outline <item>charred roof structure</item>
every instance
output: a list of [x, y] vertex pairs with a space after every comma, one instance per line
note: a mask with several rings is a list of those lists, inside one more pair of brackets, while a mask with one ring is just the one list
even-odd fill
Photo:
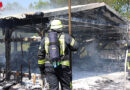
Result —
[[[101, 47], [101, 48], [105, 49], [105, 47], [109, 44], [117, 41], [118, 40], [126, 40], [127, 30], [127, 20], [114, 10], [104, 3], [93, 3], [91, 4], [74, 6], [73, 5], [71, 9], [72, 15], [72, 33], [77, 39], [78, 40], [82, 42], [80, 44], [81, 48], [87, 43], [91, 42], [95, 40], [99, 42], [103, 43]], [[65, 27], [64, 28], [65, 32], [69, 31], [68, 30], [68, 7], [63, 7], [65, 8], [60, 8], [56, 9], [46, 10], [38, 12], [26, 13], [21, 14], [17, 15], [0, 16], [0, 27], [5, 37], [4, 39], [0, 39], [0, 42], [5, 42], [5, 48], [6, 66], [6, 70], [7, 76], [9, 76], [10, 70], [10, 44], [13, 40], [14, 42], [21, 41], [35, 41], [38, 39], [26, 38], [12, 38], [11, 35], [13, 32], [17, 31], [29, 33], [38, 33], [42, 38], [43, 34], [43, 31], [44, 33], [47, 29], [48, 24], [51, 19], [58, 19], [62, 20]], [[84, 50], [83, 50], [79, 52], [84, 54]]]
[[[100, 24], [111, 25], [119, 26], [120, 25], [125, 25], [127, 22], [128, 21], [124, 19], [121, 15], [104, 3], [93, 3], [95, 4], [80, 5], [76, 6], [72, 6], [72, 21], [77, 22], [75, 21], [88, 22], [92, 23], [96, 24], [95, 23], [99, 24], [100, 21]], [[59, 17], [59, 16], [63, 18], [63, 19], [67, 19], [68, 15], [68, 7], [64, 7], [64, 8], [55, 9], [44, 11], [42, 11], [39, 13], [34, 12], [30, 13], [26, 13], [18, 15], [12, 15], [4, 16], [0, 16], [0, 27], [14, 27], [28, 25], [36, 24], [45, 23], [47, 22], [48, 18], [53, 17]]]

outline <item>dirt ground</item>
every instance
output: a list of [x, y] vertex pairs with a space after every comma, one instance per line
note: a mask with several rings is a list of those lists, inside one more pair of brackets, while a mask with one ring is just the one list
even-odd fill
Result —
[[[123, 90], [125, 87], [124, 72], [116, 72], [114, 73], [101, 75], [92, 77], [84, 78], [85, 79], [74, 80], [73, 83], [73, 89], [76, 90]], [[130, 90], [130, 80], [127, 80], [126, 83], [126, 89], [129, 90]]]
[[[89, 77], [81, 79], [75, 80], [73, 80], [73, 90], [124, 90], [125, 86], [124, 88], [125, 84], [124, 79], [124, 72], [115, 72], [115, 73], [100, 75]], [[41, 90], [41, 81], [40, 79], [36, 79], [36, 82], [34, 86], [32, 78], [31, 80], [28, 80], [28, 78], [25, 78], [23, 79], [23, 83], [22, 85], [20, 84], [13, 85], [9, 90]], [[15, 82], [3, 82], [5, 83], [0, 83], [0, 90], [6, 90], [4, 89], [3, 88], [10, 85]], [[127, 80], [126, 83], [126, 90], [130, 90], [130, 80]], [[49, 89], [45, 89], [43, 90], [47, 90]]]
[[[73, 79], [72, 86], [73, 84], [73, 90], [124, 90], [124, 89], [126, 86], [126, 90], [130, 90], [130, 80], [126, 80], [126, 85], [125, 85], [124, 72], [124, 61], [117, 61], [107, 60], [109, 61], [103, 60], [91, 60], [86, 59], [88, 60], [78, 60], [73, 63], [73, 67], [72, 71]], [[28, 78], [23, 78], [23, 82], [22, 85], [20, 84], [13, 85], [9, 90], [41, 90], [41, 80], [40, 78], [36, 78], [36, 82], [34, 86], [33, 81], [33, 79], [29, 80]], [[11, 81], [11, 82], [0, 82], [0, 90], [3, 90], [3, 88], [9, 86], [16, 82]], [[2, 80], [2, 76], [0, 79], [0, 81]], [[46, 88], [43, 90], [47, 90]]]

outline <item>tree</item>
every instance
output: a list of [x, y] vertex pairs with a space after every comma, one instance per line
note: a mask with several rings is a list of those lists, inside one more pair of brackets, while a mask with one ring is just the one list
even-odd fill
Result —
[[34, 7], [32, 3], [30, 3], [29, 8], [30, 9], [34, 9]]
[[[104, 2], [114, 9], [121, 14], [129, 19], [130, 19], [130, 0], [71, 0], [72, 4], [73, 5], [86, 4], [100, 2]], [[60, 6], [58, 7], [63, 6], [67, 6], [68, 4], [68, 0], [50, 0], [53, 5], [54, 6], [58, 6], [56, 7]]]
[[130, 0], [97, 0], [100, 2], [104, 2], [110, 6], [121, 14], [129, 19], [130, 19]]
[[[86, 4], [100, 2], [104, 2], [114, 9], [122, 15], [128, 18], [129, 20], [130, 18], [130, 0], [71, 0], [72, 4], [73, 5], [77, 5]], [[32, 7], [36, 9], [47, 8], [51, 7], [52, 8], [56, 8], [61, 7], [68, 6], [68, 0], [50, 0], [50, 2], [46, 2], [42, 0], [38, 0], [40, 1], [33, 3], [35, 4], [30, 4], [30, 7]]]
[[62, 7], [69, 5], [68, 4], [68, 0], [50, 0], [50, 3], [53, 8]]
[[34, 9], [38, 9], [49, 8], [49, 2], [40, 0], [37, 2], [31, 3], [29, 6], [29, 8]]

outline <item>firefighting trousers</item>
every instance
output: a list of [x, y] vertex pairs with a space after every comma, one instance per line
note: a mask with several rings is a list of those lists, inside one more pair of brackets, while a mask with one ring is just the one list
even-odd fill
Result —
[[59, 82], [61, 86], [61, 90], [72, 90], [71, 87], [72, 77], [72, 73], [69, 67], [67, 66], [63, 66], [61, 65], [54, 69], [52, 65], [51, 64], [47, 64], [49, 65], [45, 66], [45, 76], [47, 81], [49, 85], [49, 90], [59, 90]]

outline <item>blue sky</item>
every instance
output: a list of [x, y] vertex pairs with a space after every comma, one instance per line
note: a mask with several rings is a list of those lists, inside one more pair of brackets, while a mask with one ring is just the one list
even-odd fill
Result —
[[[5, 6], [9, 1], [9, 3], [16, 2], [17, 2], [22, 6], [27, 8], [30, 3], [37, 2], [39, 0], [0, 0], [0, 2], [3, 2], [3, 6]], [[48, 0], [42, 0], [45, 1], [50, 1]]]

